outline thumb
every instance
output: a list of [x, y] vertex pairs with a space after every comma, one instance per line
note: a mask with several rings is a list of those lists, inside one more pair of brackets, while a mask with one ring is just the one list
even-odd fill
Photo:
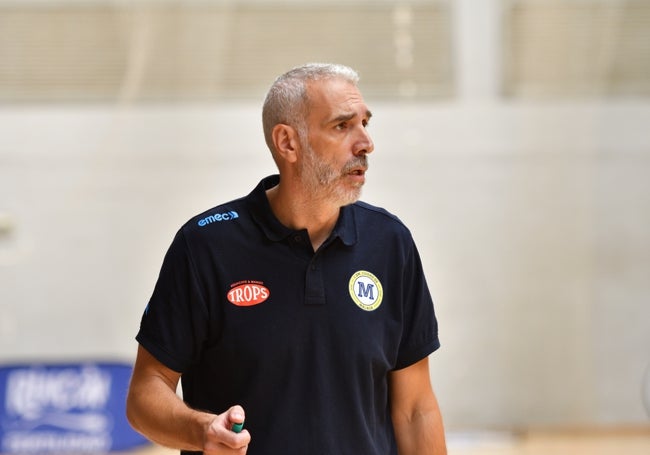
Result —
[[229, 429], [238, 433], [242, 430], [245, 419], [245, 413], [242, 407], [238, 405], [235, 405], [228, 410], [227, 415], [226, 424]]

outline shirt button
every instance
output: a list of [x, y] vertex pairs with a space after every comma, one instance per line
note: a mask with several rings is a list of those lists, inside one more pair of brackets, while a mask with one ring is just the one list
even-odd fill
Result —
[[295, 235], [294, 237], [294, 241], [297, 243], [301, 243], [302, 241], [302, 237], [299, 235]]

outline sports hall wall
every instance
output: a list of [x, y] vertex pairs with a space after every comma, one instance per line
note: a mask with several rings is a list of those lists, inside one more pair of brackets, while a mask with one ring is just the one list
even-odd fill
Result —
[[[335, 2], [306, 2], [297, 21], [304, 26], [316, 6], [334, 26], [349, 19], [349, 31], [363, 18], [375, 27], [335, 47], [351, 49], [340, 55], [315, 42], [312, 48], [283, 46], [282, 26], [268, 50], [259, 55], [244, 38], [261, 47], [265, 36], [237, 37], [229, 18], [243, 27], [271, 27], [278, 19], [258, 2], [162, 2], [166, 8], [140, 7], [121, 11], [115, 2], [52, 2], [0, 2], [0, 363], [97, 359], [133, 361], [136, 348], [135, 334], [166, 249], [177, 228], [195, 213], [249, 192], [260, 178], [275, 171], [261, 132], [260, 102], [275, 73], [308, 60], [338, 60], [360, 69], [362, 90], [374, 115], [370, 127], [375, 145], [363, 199], [396, 213], [412, 230], [422, 257], [439, 318], [442, 348], [431, 357], [432, 380], [450, 429], [648, 425], [650, 392], [650, 67], [648, 2], [560, 1], [484, 1], [357, 2], [347, 11]], [[44, 60], [49, 42], [74, 48], [88, 42], [84, 59], [72, 58], [64, 65]], [[58, 29], [39, 39], [44, 24], [77, 24], [81, 42], [68, 41]], [[231, 41], [194, 39], [229, 26]], [[186, 11], [210, 5], [219, 29], [202, 10], [194, 17]], [[122, 40], [108, 40], [94, 34], [103, 26]], [[41, 66], [19, 59], [15, 55], [38, 55]], [[367, 35], [388, 41], [377, 44], [354, 40]], [[275, 54], [274, 65], [254, 61]], [[187, 48], [201, 57], [199, 65]]]

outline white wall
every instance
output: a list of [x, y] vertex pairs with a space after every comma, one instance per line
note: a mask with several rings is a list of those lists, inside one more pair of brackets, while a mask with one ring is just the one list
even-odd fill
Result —
[[[368, 101], [374, 114], [371, 129], [376, 143], [364, 199], [390, 209], [411, 227], [422, 254], [440, 320], [442, 347], [430, 361], [435, 385], [449, 428], [543, 425], [638, 424], [648, 421], [641, 400], [642, 376], [650, 361], [650, 179], [650, 103], [498, 104], [490, 101], [426, 105], [400, 105]], [[0, 113], [0, 362], [100, 358], [133, 359], [139, 317], [152, 289], [164, 252], [179, 225], [198, 211], [249, 192], [261, 176], [275, 171], [261, 134], [258, 104], [228, 104], [211, 106], [155, 106], [132, 108], [113, 106], [55, 106], [4, 107]]]

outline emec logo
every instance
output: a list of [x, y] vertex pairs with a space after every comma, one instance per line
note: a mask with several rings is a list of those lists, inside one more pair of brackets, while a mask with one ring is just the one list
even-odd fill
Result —
[[239, 218], [239, 214], [235, 211], [231, 211], [223, 213], [216, 213], [199, 220], [197, 224], [202, 227], [210, 224], [215, 222], [228, 221], [233, 220]]
[[375, 275], [367, 271], [358, 271], [351, 276], [349, 283], [349, 291], [353, 300], [358, 307], [366, 311], [373, 311], [379, 307], [383, 298], [383, 289], [381, 284]]

